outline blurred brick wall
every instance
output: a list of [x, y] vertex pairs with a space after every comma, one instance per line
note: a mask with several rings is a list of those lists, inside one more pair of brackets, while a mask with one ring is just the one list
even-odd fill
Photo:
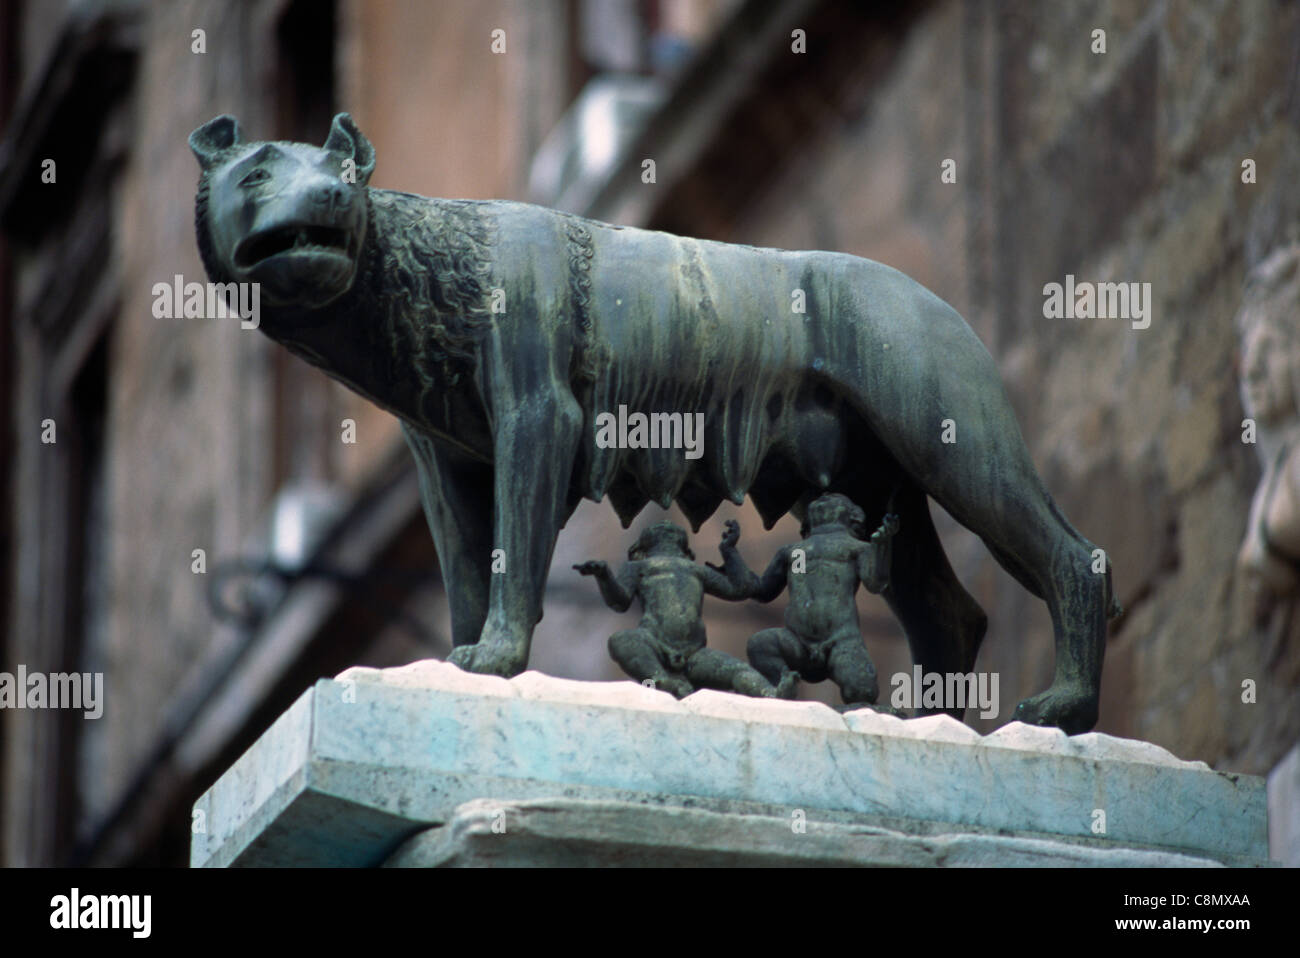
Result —
[[[182, 273], [186, 280], [205, 280], [194, 239], [193, 201], [198, 169], [185, 140], [194, 128], [221, 112], [234, 113], [249, 139], [275, 138], [277, 24], [285, 2], [233, 4], [182, 0], [149, 6], [136, 96], [134, 136], [117, 219], [124, 296], [110, 345], [108, 552], [111, 580], [105, 648], [94, 650], [111, 706], [86, 732], [82, 752], [86, 817], [96, 817], [116, 800], [156, 740], [164, 711], [212, 644], [235, 641], [232, 633], [215, 624], [204, 593], [206, 580], [191, 573], [191, 549], [204, 548], [209, 564], [238, 554], [263, 520], [278, 480], [300, 476], [275, 476], [276, 432], [276, 346], [260, 333], [209, 320], [158, 320], [152, 314], [152, 285]], [[506, 63], [487, 49], [496, 14], [518, 15], [516, 9], [473, 4], [345, 3], [339, 3], [337, 107], [352, 112], [378, 152], [375, 185], [453, 196], [509, 195], [520, 178], [505, 111], [511, 90]], [[332, 382], [315, 401], [327, 400], [330, 420], [355, 419], [357, 443], [344, 446], [334, 430], [325, 478], [355, 490], [400, 436], [395, 418]], [[191, 53], [191, 30], [206, 30], [206, 54]], [[303, 366], [289, 374], [321, 375]]]
[[[270, 350], [265, 338], [232, 322], [154, 318], [152, 286], [180, 274], [188, 281], [206, 281], [194, 238], [193, 197], [199, 171], [185, 140], [195, 127], [222, 112], [234, 113], [252, 135], [269, 124], [270, 100], [251, 64], [273, 60], [273, 4], [224, 5], [185, 0], [150, 7], [137, 84], [134, 137], [117, 220], [124, 296], [110, 340], [107, 551], [110, 574], [109, 620], [101, 657], [108, 708], [85, 738], [87, 817], [97, 817], [118, 797], [156, 740], [164, 708], [211, 643], [233, 638], [215, 625], [204, 594], [206, 579], [191, 572], [191, 550], [204, 548], [209, 563], [237, 553], [271, 495], [270, 456], [272, 452]], [[191, 30], [206, 30], [206, 54], [191, 53]]]
[[[1300, 733], [1300, 628], [1293, 605], [1261, 605], [1244, 587], [1233, 564], [1259, 470], [1241, 441], [1234, 317], [1245, 273], [1300, 225], [1300, 91], [1297, 87], [1300, 7], [1274, 2], [1007, 4], [981, 0], [936, 3], [907, 36], [884, 80], [871, 83], [755, 195], [719, 238], [762, 245], [835, 249], [872, 257], [908, 272], [963, 312], [1000, 362], [1039, 471], [1077, 527], [1110, 552], [1126, 616], [1114, 626], [1107, 653], [1101, 730], [1149, 739], [1181, 755], [1236, 770], [1265, 772]], [[203, 278], [192, 231], [196, 165], [184, 141], [193, 128], [220, 112], [235, 112], [249, 137], [271, 137], [275, 120], [275, 26], [285, 0], [239, 3], [180, 0], [149, 5], [132, 114], [131, 148], [116, 202], [114, 247], [123, 295], [108, 354], [108, 621], [93, 627], [87, 666], [104, 671], [109, 709], [83, 733], [79, 790], [88, 821], [115, 801], [156, 739], [165, 708], [208, 650], [233, 636], [215, 626], [189, 555], [233, 556], [261, 520], [275, 488], [275, 349], [264, 336], [204, 320], [156, 320], [151, 313], [153, 283]], [[375, 185], [442, 196], [519, 198], [531, 154], [573, 95], [565, 3], [338, 2], [337, 107], [351, 111], [378, 151]], [[568, 567], [588, 557], [620, 563], [638, 527], [664, 515], [653, 505], [624, 533], [607, 504], [582, 503], [560, 540], [532, 667], [587, 679], [620, 677], [603, 650], [608, 634], [634, 621], [593, 604], [595, 588]], [[955, 569], [991, 616], [980, 669], [1000, 672], [1002, 713], [992, 725], [1007, 721], [1016, 702], [1050, 682], [1052, 653], [1047, 610], [998, 568], [971, 534], [939, 516]], [[1156, 302], [1150, 329], [1134, 330], [1121, 320], [1044, 320], [1041, 288], [1072, 273], [1082, 280], [1152, 282]], [[356, 419], [358, 442], [330, 452], [330, 478], [353, 490], [399, 438], [394, 418], [332, 384], [329, 415]], [[790, 517], [765, 534], [752, 507], [724, 506], [692, 541], [698, 559], [714, 561], [724, 519], [743, 520], [742, 553], [757, 568], [799, 531]], [[767, 607], [707, 601], [712, 644], [743, 655], [744, 639], [779, 616], [783, 599]], [[911, 667], [906, 647], [882, 600], [862, 595], [859, 606], [881, 677]], [[64, 16], [60, 4], [31, 3], [23, 29], [25, 83]], [[1242, 158], [1258, 162], [1259, 183], [1240, 183]], [[507, 30], [508, 53], [490, 53], [490, 31]], [[1258, 704], [1241, 704], [1242, 680], [1259, 683]], [[1107, 53], [1091, 53], [1091, 30], [1107, 30]], [[207, 53], [190, 52], [193, 28], [207, 30]], [[957, 184], [940, 183], [941, 162], [957, 161]], [[30, 787], [21, 774], [4, 782], [9, 797]], [[809, 36], [809, 58], [836, 38]], [[806, 693], [835, 700], [827, 685]]]
[[[1293, 606], [1259, 606], [1234, 566], [1258, 472], [1251, 448], [1241, 444], [1234, 319], [1245, 273], [1300, 225], [1300, 91], [1297, 87], [1300, 8], [1274, 2], [1006, 4], [954, 0], [936, 6], [910, 34], [886, 83], [792, 167], [726, 238], [760, 244], [835, 248], [887, 262], [920, 280], [964, 313], [1000, 362], [1037, 466], [1074, 525], [1111, 554], [1119, 596], [1128, 609], [1108, 642], [1100, 730], [1152, 740], [1182, 756], [1254, 773], [1266, 772], [1300, 733], [1300, 628]], [[1002, 673], [1002, 723], [1019, 699], [1050, 684], [1052, 653], [1047, 610], [996, 566], [975, 538], [948, 521], [941, 525], [956, 570], [991, 616], [979, 669]], [[1044, 283], [1063, 283], [1068, 272], [1079, 280], [1151, 282], [1154, 300], [1152, 325], [1139, 331], [1123, 320], [1048, 320], [1042, 314]], [[1258, 164], [1258, 184], [1241, 183], [1241, 161], [1248, 156]], [[944, 158], [957, 160], [957, 184], [939, 182]], [[1258, 683], [1258, 704], [1240, 701], [1245, 679]], [[1107, 51], [1093, 54], [1091, 30], [1106, 29]]]

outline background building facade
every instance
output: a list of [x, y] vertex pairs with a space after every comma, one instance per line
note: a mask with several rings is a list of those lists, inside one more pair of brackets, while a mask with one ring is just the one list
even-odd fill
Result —
[[[378, 151], [373, 185], [436, 196], [525, 199], [624, 224], [755, 245], [839, 250], [880, 260], [917, 278], [964, 314], [998, 361], [1038, 468], [1074, 525], [1109, 552], [1124, 613], [1110, 628], [1099, 730], [1148, 740], [1223, 770], [1266, 774], [1300, 738], [1300, 628], [1295, 600], [1254, 590], [1235, 562], [1261, 469], [1244, 435], [1236, 316], [1249, 272], [1300, 234], [1300, 8], [1275, 0], [1042, 4], [965, 0], [863, 4], [817, 0], [581, 0], [410, 3], [351, 0], [8, 3], [0, 16], [0, 447], [8, 451], [0, 478], [0, 671], [103, 672], [104, 716], [37, 710], [0, 711], [0, 861], [10, 864], [185, 862], [192, 800], [314, 679], [354, 664], [395, 665], [448, 651], [446, 603], [398, 422], [239, 323], [155, 316], [156, 284], [205, 279], [194, 242], [191, 130], [219, 113], [235, 113], [248, 137], [323, 141], [335, 111], [348, 110]], [[573, 678], [618, 679], [604, 642], [623, 623], [569, 567], [591, 557], [619, 563], [640, 525], [663, 516], [653, 505], [625, 532], [607, 504], [583, 503], [561, 538], [531, 666]], [[935, 505], [954, 568], [991, 618], [978, 669], [1000, 675], [1001, 714], [968, 721], [983, 732], [1009, 721], [1016, 702], [1051, 682], [1052, 650], [1048, 613]], [[1078, 281], [1151, 283], [1150, 323], [1045, 317], [1044, 285]], [[790, 516], [766, 532], [749, 504], [725, 507], [692, 538], [698, 558], [712, 560], [725, 518], [742, 519], [742, 554], [757, 567], [799, 532]], [[709, 602], [710, 641], [740, 654], [747, 636], [779, 619], [780, 607]], [[883, 681], [912, 662], [883, 600], [861, 596], [863, 628]]]

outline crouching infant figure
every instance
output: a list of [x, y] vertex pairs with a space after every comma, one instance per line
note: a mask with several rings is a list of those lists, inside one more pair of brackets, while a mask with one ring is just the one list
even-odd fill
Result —
[[[745, 663], [720, 651], [708, 648], [702, 614], [704, 593], [730, 600], [742, 600], [748, 595], [742, 584], [710, 566], [696, 565], [684, 531], [666, 520], [647, 527], [628, 551], [629, 561], [616, 578], [604, 561], [588, 561], [573, 567], [581, 574], [596, 577], [604, 602], [617, 612], [626, 612], [635, 598], [641, 602], [644, 614], [638, 627], [616, 633], [609, 640], [609, 653], [629, 676], [681, 698], [702, 687], [760, 697], [791, 697], [798, 677], [792, 675], [775, 686]], [[739, 526], [729, 521], [722, 548], [725, 559], [739, 537]]]
[[888, 588], [893, 538], [899, 527], [898, 517], [890, 512], [868, 541], [865, 537], [864, 511], [843, 495], [833, 493], [820, 496], [808, 506], [802, 541], [779, 550], [761, 579], [749, 570], [734, 550], [723, 550], [727, 578], [743, 582], [745, 594], [764, 603], [774, 600], [788, 585], [790, 593], [782, 627], [766, 629], [752, 636], [747, 647], [749, 662], [768, 680], [784, 688], [793, 677], [815, 682], [829, 679], [836, 684], [846, 705], [875, 705], [879, 692], [876, 670], [868, 655], [859, 626], [855, 596], [859, 583], [875, 594]]

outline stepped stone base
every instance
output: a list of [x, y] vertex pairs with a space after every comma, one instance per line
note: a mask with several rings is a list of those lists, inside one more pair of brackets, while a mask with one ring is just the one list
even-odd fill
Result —
[[1268, 831], [1263, 779], [1215, 772], [1200, 762], [1183, 762], [1157, 746], [1093, 733], [1079, 736], [1013, 723], [985, 737], [945, 715], [905, 720], [866, 709], [842, 714], [819, 703], [761, 700], [702, 690], [681, 701], [631, 682], [579, 683], [529, 672], [511, 680], [467, 674], [446, 663], [430, 661], [390, 670], [352, 669], [307, 691], [198, 802], [191, 860], [194, 866], [263, 865], [405, 866], [544, 865], [1188, 866], [1266, 864]]
[[694, 866], [729, 867], [867, 866], [872, 867], [1216, 867], [1219, 861], [1178, 853], [956, 831], [933, 834], [912, 834], [876, 826], [813, 821], [767, 815], [721, 813], [692, 808], [648, 806], [629, 802], [553, 799], [513, 802], [479, 799], [460, 805], [446, 825], [426, 830], [405, 842], [384, 864], [388, 867], [550, 866], [649, 867]]

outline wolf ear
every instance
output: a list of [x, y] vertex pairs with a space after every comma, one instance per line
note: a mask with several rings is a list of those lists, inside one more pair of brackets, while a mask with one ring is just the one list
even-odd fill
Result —
[[361, 133], [348, 113], [338, 113], [333, 120], [330, 132], [324, 146], [327, 151], [341, 153], [355, 162], [356, 184], [364, 186], [375, 168], [375, 152], [369, 140]]
[[236, 117], [229, 115], [221, 115], [195, 130], [189, 137], [189, 144], [203, 170], [208, 169], [217, 155], [223, 151], [243, 141]]

